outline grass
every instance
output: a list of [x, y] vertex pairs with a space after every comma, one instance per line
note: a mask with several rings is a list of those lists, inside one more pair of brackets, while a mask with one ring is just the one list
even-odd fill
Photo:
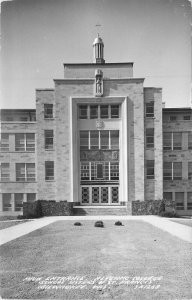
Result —
[[[58, 221], [6, 244], [0, 247], [2, 259], [1, 264], [1, 294], [2, 298], [23, 299], [104, 299], [172, 299], [191, 298], [191, 279], [192, 275], [191, 262], [191, 244], [185, 242], [142, 221], [123, 221], [123, 226], [114, 226], [115, 221], [104, 221], [104, 228], [100, 228], [94, 227], [94, 221], [81, 221], [83, 226], [74, 226], [74, 221]], [[86, 276], [86, 278], [92, 279], [98, 276], [127, 276], [131, 277], [138, 276], [144, 277], [155, 276], [163, 276], [163, 280], [160, 282], [161, 286], [158, 290], [151, 289], [135, 289], [131, 286], [121, 285], [117, 282], [115, 284], [95, 290], [90, 286], [84, 289], [70, 290], [38, 290], [38, 286], [37, 282], [27, 282], [22, 280], [30, 276], [45, 278], [48, 276], [71, 276]]]
[[190, 227], [192, 227], [192, 219], [181, 219], [183, 220], [179, 219], [171, 219], [169, 220], [180, 224], [186, 225]]
[[18, 221], [14, 220], [16, 221], [5, 221], [7, 222], [3, 221], [4, 222], [0, 221], [0, 230], [5, 229], [9, 227], [13, 226], [27, 222], [28, 222], [28, 220], [24, 220]]

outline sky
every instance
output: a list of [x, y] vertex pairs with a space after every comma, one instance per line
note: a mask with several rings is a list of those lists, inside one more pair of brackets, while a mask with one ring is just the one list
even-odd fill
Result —
[[167, 107], [191, 107], [191, 89], [192, 85], [191, 64], [191, 31], [192, 15], [191, 4], [190, 0], [15, 0], [1, 2], [1, 108], [35, 108], [35, 88], [54, 88], [53, 79], [63, 78], [63, 63], [93, 63], [93, 55], [92, 42], [99, 32], [104, 42], [105, 62], [134, 62], [134, 78], [145, 78], [144, 87], [163, 87], [163, 100]]

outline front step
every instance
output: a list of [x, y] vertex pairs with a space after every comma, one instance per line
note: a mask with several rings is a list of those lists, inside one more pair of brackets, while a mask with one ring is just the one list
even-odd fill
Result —
[[96, 215], [94, 216], [101, 215], [128, 215], [132, 214], [128, 211], [127, 207], [117, 206], [110, 207], [108, 206], [74, 206], [73, 209], [74, 215], [78, 216], [87, 215]]

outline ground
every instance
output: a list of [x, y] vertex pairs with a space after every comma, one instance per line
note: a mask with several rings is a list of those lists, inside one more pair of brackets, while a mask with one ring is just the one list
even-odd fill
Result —
[[[23, 299], [96, 299], [174, 299], [188, 299], [192, 298], [191, 279], [192, 275], [191, 262], [192, 244], [183, 241], [142, 221], [136, 221], [130, 220], [122, 221], [124, 226], [114, 226], [115, 220], [104, 221], [105, 228], [96, 228], [93, 221], [83, 220], [81, 226], [74, 226], [74, 221], [58, 221], [17, 239], [0, 246], [2, 260], [1, 265], [1, 294], [2, 298]], [[79, 276], [83, 281], [70, 283], [69, 280], [59, 282], [59, 278], [68, 276]], [[98, 277], [104, 277], [103, 280], [110, 276], [117, 277], [113, 282], [99, 282]], [[134, 277], [140, 277], [140, 281], [135, 281]], [[76, 287], [69, 290], [69, 286]], [[127, 281], [125, 281], [125, 277], [129, 277]], [[96, 279], [95, 283], [90, 281]], [[87, 278], [90, 282], [85, 282]]]
[[13, 220], [9, 220], [11, 221], [0, 221], [0, 230], [13, 226], [18, 225], [22, 223], [28, 222], [28, 220], [23, 220], [19, 221]]
[[181, 219], [177, 218], [179, 219], [171, 219], [169, 220], [180, 224], [186, 225], [192, 227], [192, 219]]

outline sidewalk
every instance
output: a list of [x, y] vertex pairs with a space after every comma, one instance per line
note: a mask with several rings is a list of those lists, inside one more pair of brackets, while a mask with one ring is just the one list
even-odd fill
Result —
[[41, 219], [36, 219], [32, 221], [6, 228], [7, 229], [0, 230], [0, 245], [4, 244], [10, 241], [27, 234], [33, 231], [48, 225], [56, 221], [79, 220], [118, 220], [122, 221], [123, 220], [134, 220], [143, 221], [148, 223], [162, 230], [171, 234], [172, 235], [190, 243], [192, 243], [192, 227], [185, 225], [173, 222], [168, 219], [162, 218], [155, 216], [55, 216], [53, 217], [45, 217]]

